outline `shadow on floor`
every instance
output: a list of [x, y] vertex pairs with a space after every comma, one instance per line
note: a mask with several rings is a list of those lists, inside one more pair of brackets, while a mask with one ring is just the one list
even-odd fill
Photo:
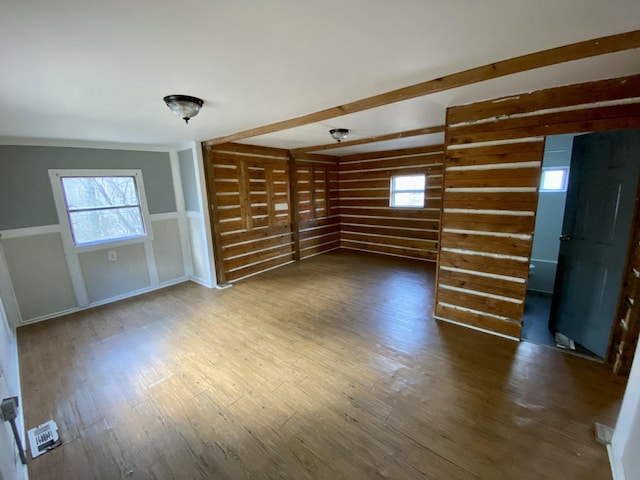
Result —
[[527, 341], [586, 357], [595, 360], [602, 361], [602, 359], [577, 343], [575, 345], [576, 349], [573, 351], [564, 349], [557, 347], [554, 339], [554, 335], [549, 329], [549, 323], [551, 308], [552, 294], [531, 291], [527, 291], [525, 302], [525, 306], [522, 333], [522, 338]]

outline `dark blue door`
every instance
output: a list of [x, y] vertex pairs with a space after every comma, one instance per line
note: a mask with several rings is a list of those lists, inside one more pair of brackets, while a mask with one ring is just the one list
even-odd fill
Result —
[[551, 324], [552, 330], [562, 333], [602, 358], [606, 355], [628, 249], [640, 167], [640, 130], [611, 131], [576, 136], [574, 140], [569, 181], [552, 309]]

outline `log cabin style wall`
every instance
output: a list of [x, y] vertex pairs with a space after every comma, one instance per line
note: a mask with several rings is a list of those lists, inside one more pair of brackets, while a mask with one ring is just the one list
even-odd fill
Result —
[[640, 189], [636, 197], [636, 210], [633, 228], [633, 237], [630, 248], [629, 257], [623, 276], [623, 283], [613, 330], [609, 355], [607, 360], [613, 364], [613, 369], [615, 373], [626, 376], [630, 374], [631, 367], [640, 335], [640, 310], [637, 305], [640, 300], [640, 216], [639, 212], [640, 204]]
[[232, 144], [204, 148], [204, 158], [216, 260], [216, 271], [219, 285], [294, 261], [294, 246], [291, 222], [288, 155], [287, 150]]
[[[535, 218], [537, 195], [545, 135], [633, 128], [640, 127], [640, 75], [556, 88], [457, 107], [448, 108], [447, 115], [442, 227], [440, 242], [435, 314], [437, 318], [516, 338], [520, 336]], [[635, 344], [628, 336], [624, 344], [620, 345], [623, 334], [613, 336], [615, 344], [610, 348], [612, 362], [632, 358]], [[623, 290], [630, 298], [640, 298], [640, 282], [634, 280], [635, 271], [640, 271], [640, 264], [631, 264], [628, 270]], [[621, 301], [616, 324], [619, 330], [630, 331], [634, 328], [637, 342], [637, 327], [622, 324], [625, 318], [632, 318], [628, 312], [628, 302]], [[630, 255], [631, 263], [640, 259], [640, 253]], [[636, 221], [636, 236], [640, 227]]]
[[299, 239], [299, 258], [303, 259], [321, 253], [340, 248], [340, 230], [338, 178], [337, 158], [327, 156], [303, 154], [291, 159], [295, 167], [295, 182], [296, 190], [293, 195], [297, 198], [297, 211]]
[[286, 150], [237, 144], [224, 144], [204, 147], [204, 157], [214, 242], [216, 270], [219, 285], [235, 281], [285, 264], [339, 247], [339, 212], [337, 159], [331, 156], [302, 154], [296, 159]]
[[[340, 222], [340, 247], [435, 262], [437, 254], [437, 245], [441, 208], [443, 145], [343, 156], [339, 162]], [[406, 208], [390, 207], [390, 186], [392, 175], [426, 174], [425, 208]]]

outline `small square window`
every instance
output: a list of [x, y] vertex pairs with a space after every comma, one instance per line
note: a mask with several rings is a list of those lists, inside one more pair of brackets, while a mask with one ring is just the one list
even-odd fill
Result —
[[78, 246], [144, 236], [146, 234], [138, 192], [134, 176], [103, 176], [69, 177], [63, 176], [60, 178], [74, 245]]
[[543, 168], [540, 188], [540, 192], [564, 192], [567, 190], [569, 169], [566, 167], [555, 167], [551, 168]]
[[395, 207], [410, 207], [423, 208], [425, 199], [426, 176], [423, 174], [419, 175], [400, 175], [391, 177], [391, 185], [390, 206]]
[[105, 245], [116, 246], [152, 240], [151, 226], [149, 222], [142, 175], [140, 170], [95, 170], [49, 170], [49, 174], [59, 219], [62, 225], [66, 226], [64, 235], [70, 246], [83, 251], [95, 250]]

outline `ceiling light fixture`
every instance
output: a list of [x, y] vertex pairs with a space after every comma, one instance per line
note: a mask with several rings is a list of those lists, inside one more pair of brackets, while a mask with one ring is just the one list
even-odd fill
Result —
[[164, 101], [171, 111], [182, 118], [188, 124], [189, 119], [197, 115], [203, 105], [204, 101], [196, 97], [184, 95], [170, 95], [163, 98]]
[[338, 128], [336, 129], [331, 129], [329, 132], [333, 139], [334, 138], [339, 144], [342, 140], [346, 139], [350, 132], [349, 129], [342, 128]]

